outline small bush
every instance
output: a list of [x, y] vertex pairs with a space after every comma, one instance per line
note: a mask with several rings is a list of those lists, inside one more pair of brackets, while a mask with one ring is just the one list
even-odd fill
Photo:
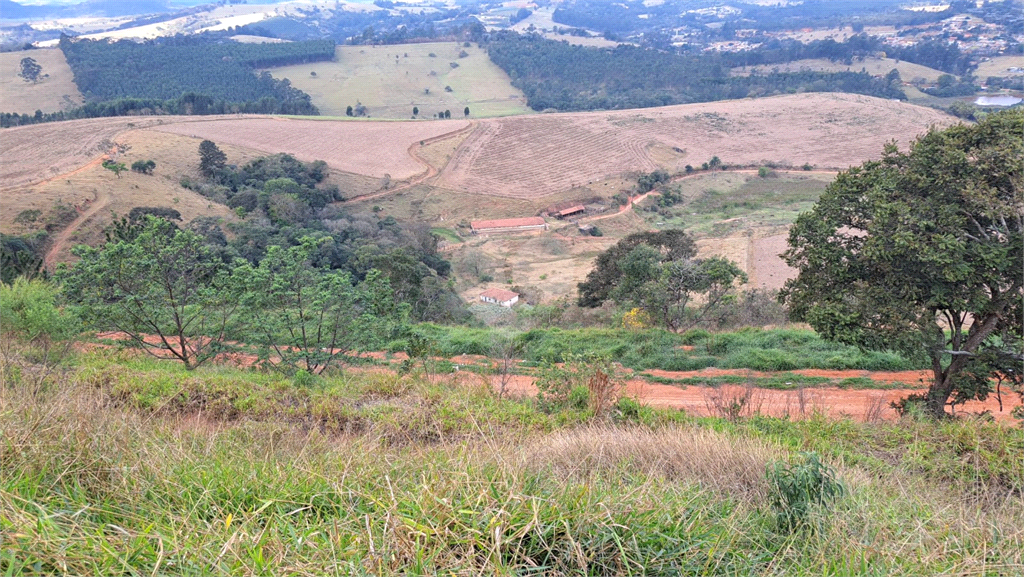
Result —
[[805, 462], [790, 465], [782, 462], [769, 463], [766, 474], [770, 489], [770, 504], [776, 514], [776, 521], [779, 528], [784, 531], [793, 532], [800, 528], [809, 526], [811, 514], [816, 508], [831, 504], [845, 494], [845, 488], [831, 467], [821, 462], [817, 453], [801, 453]]

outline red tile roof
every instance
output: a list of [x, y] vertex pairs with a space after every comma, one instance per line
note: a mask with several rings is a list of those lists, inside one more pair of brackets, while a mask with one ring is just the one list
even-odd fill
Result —
[[542, 217], [529, 217], [525, 218], [504, 219], [475, 221], [471, 222], [471, 227], [476, 230], [494, 228], [506, 228], [530, 226], [542, 226], [546, 223]]
[[559, 216], [564, 216], [572, 214], [579, 212], [583, 212], [587, 209], [582, 205], [576, 205], [569, 208], [563, 210], [559, 212]]
[[502, 289], [495, 288], [493, 289], [489, 289], [481, 293], [480, 297], [484, 297], [494, 299], [499, 302], [505, 302], [519, 296], [517, 293]]

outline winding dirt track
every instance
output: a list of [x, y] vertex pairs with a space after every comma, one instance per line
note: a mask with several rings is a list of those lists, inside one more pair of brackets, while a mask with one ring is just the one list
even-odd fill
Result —
[[72, 236], [87, 222], [107, 206], [111, 199], [109, 193], [102, 189], [97, 189], [96, 196], [87, 209], [80, 214], [77, 218], [57, 235], [45, 256], [43, 262], [44, 269], [51, 274], [54, 270], [56, 265], [56, 259], [67, 247]]
[[412, 177], [406, 182], [396, 187], [387, 189], [372, 193], [354, 196], [345, 200], [346, 202], [368, 200], [396, 193], [413, 187], [437, 176], [443, 167], [435, 167], [423, 158], [419, 153], [420, 149], [424, 146], [443, 141], [474, 130], [477, 126], [477, 121], [473, 120], [469, 125], [454, 131], [413, 143], [408, 147], [407, 152], [415, 161], [425, 167], [424, 171]]

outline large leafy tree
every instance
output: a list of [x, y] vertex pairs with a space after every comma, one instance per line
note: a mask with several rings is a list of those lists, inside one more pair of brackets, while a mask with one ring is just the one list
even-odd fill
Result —
[[72, 268], [60, 270], [59, 277], [68, 300], [79, 306], [83, 317], [93, 329], [123, 332], [134, 342], [155, 356], [180, 360], [189, 370], [197, 367], [224, 350], [225, 340], [237, 316], [239, 296], [231, 291], [226, 268], [198, 234], [184, 230], [161, 218], [147, 216], [142, 228], [123, 238], [114, 237], [99, 249], [80, 245], [72, 252], [81, 259]]
[[[579, 286], [579, 302], [581, 306], [597, 306], [609, 299], [622, 306], [641, 310], [654, 323], [674, 331], [685, 329], [707, 320], [711, 320], [722, 311], [734, 295], [736, 282], [746, 282], [746, 275], [731, 262], [721, 258], [695, 259], [695, 247], [692, 239], [680, 229], [638, 233], [628, 236], [599, 256], [595, 268]], [[694, 305], [694, 295], [704, 295], [698, 307]]]
[[791, 231], [785, 261], [800, 271], [781, 293], [795, 319], [806, 321], [826, 338], [876, 350], [891, 349], [929, 361], [934, 376], [924, 400], [930, 413], [943, 416], [947, 402], [959, 403], [972, 398], [984, 399], [992, 390], [992, 377], [1021, 375], [1024, 239], [1024, 111], [1016, 110], [990, 115], [978, 125], [959, 125], [943, 130], [934, 129], [916, 141], [906, 153], [889, 144], [881, 158], [840, 174], [811, 211], [800, 216]]
[[[626, 256], [639, 246], [644, 245], [658, 252], [656, 260], [675, 260], [692, 258], [696, 253], [696, 246], [691, 237], [682, 230], [673, 229], [662, 231], [651, 231], [636, 233], [629, 235], [598, 256], [594, 269], [588, 274], [584, 282], [578, 284], [578, 304], [583, 307], [597, 307], [610, 298], [612, 292], [623, 280], [628, 278], [620, 268]], [[640, 265], [638, 256], [632, 264]]]

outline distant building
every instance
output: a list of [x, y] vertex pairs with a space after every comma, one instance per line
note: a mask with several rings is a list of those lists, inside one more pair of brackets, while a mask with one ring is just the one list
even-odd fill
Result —
[[519, 295], [515, 292], [502, 289], [489, 289], [480, 294], [480, 300], [488, 303], [497, 304], [501, 306], [510, 307], [519, 300]]
[[505, 219], [474, 221], [471, 222], [471, 229], [474, 234], [496, 233], [509, 232], [519, 232], [531, 230], [547, 230], [547, 222], [541, 217], [528, 217], [526, 218]]
[[567, 217], [585, 212], [586, 208], [582, 205], [575, 205], [565, 209], [558, 212], [557, 215], [558, 219], [563, 219]]

